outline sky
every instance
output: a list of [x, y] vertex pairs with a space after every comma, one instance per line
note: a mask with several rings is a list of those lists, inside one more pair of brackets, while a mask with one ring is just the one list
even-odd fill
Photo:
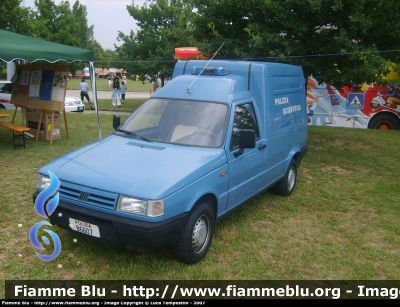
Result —
[[[86, 6], [87, 12], [88, 26], [94, 25], [94, 39], [101, 45], [103, 49], [110, 49], [114, 50], [114, 44], [118, 46], [122, 43], [117, 41], [118, 30], [125, 34], [129, 34], [131, 30], [136, 30], [136, 22], [128, 13], [126, 6], [132, 4], [132, 0], [79, 0], [80, 4]], [[24, 0], [24, 6], [35, 9], [34, 0]], [[134, 6], [138, 5], [141, 6], [145, 0], [134, 0]], [[76, 0], [68, 0], [70, 4], [71, 9]], [[54, 3], [58, 5], [62, 0], [53, 0]]]

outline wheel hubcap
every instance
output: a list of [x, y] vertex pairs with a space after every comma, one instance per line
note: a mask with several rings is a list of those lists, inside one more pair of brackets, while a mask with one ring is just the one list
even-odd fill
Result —
[[295, 171], [293, 167], [291, 167], [288, 175], [288, 179], [287, 184], [289, 192], [290, 191], [293, 189], [295, 183], [295, 179], [296, 175]]
[[201, 216], [197, 221], [193, 230], [192, 237], [192, 245], [194, 252], [198, 253], [201, 252], [209, 238], [209, 222], [207, 217], [205, 216]]
[[380, 122], [377, 126], [378, 129], [383, 130], [393, 130], [393, 126], [390, 123], [386, 122]]

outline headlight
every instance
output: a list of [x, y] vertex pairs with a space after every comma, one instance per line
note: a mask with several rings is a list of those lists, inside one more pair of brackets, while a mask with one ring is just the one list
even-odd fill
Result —
[[45, 189], [49, 186], [51, 181], [49, 177], [50, 176], [41, 175], [43, 174], [38, 174], [37, 178], [36, 187], [38, 189], [44, 190]]
[[163, 200], [148, 200], [138, 199], [126, 196], [121, 195], [118, 200], [117, 211], [119, 211], [133, 214], [151, 217], [156, 217], [164, 215], [164, 204]]

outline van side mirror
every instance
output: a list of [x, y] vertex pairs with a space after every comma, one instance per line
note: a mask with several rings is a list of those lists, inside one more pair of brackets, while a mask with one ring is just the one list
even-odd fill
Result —
[[243, 129], [240, 131], [239, 140], [239, 150], [233, 153], [235, 157], [237, 157], [242, 154], [245, 148], [254, 148], [255, 146], [255, 134], [254, 130], [250, 129]]
[[118, 115], [114, 114], [113, 117], [113, 128], [116, 129], [120, 126], [120, 115]]

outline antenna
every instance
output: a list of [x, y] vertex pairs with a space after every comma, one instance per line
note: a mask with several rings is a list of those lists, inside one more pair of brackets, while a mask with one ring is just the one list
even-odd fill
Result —
[[217, 54], [224, 44], [223, 42], [222, 44], [214, 54], [212, 57], [203, 68], [201, 71], [195, 79], [190, 85], [187, 89], [188, 93], [191, 93], [190, 87], [194, 84], [197, 79], [209, 64], [212, 61], [216, 54]]

